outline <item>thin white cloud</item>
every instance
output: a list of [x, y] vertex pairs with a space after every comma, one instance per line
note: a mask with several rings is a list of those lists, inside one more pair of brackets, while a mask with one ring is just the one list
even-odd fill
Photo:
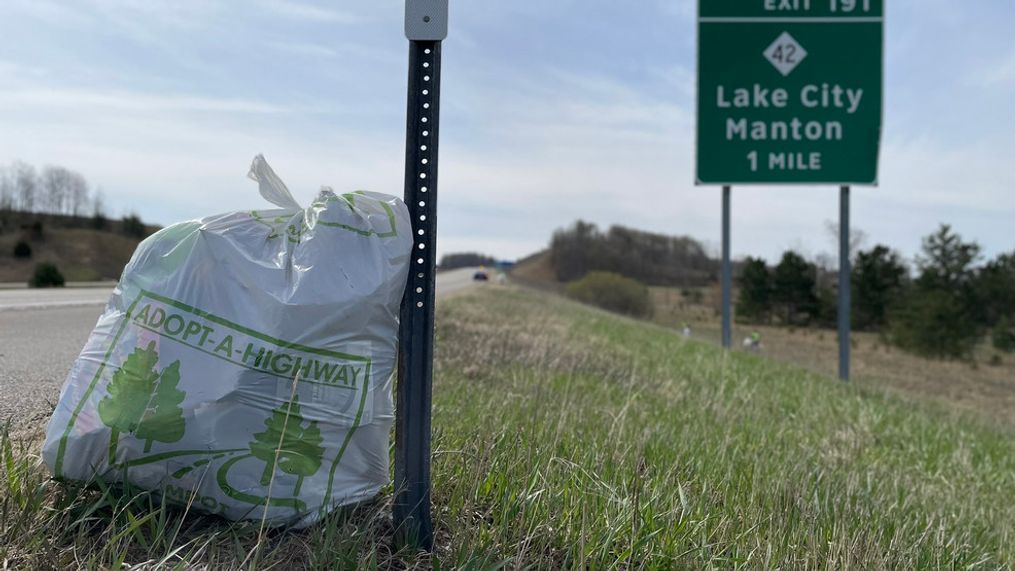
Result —
[[334, 58], [340, 56], [337, 51], [329, 47], [317, 44], [292, 42], [277, 41], [268, 43], [273, 49], [290, 54], [314, 58]]
[[26, 88], [0, 91], [0, 109], [19, 110], [25, 111], [32, 108], [40, 110], [63, 109], [75, 109], [84, 112], [101, 108], [122, 111], [139, 112], [172, 111], [225, 112], [232, 113], [281, 113], [292, 112], [290, 108], [252, 100], [204, 97], [184, 95], [153, 95], [133, 92], [95, 91], [60, 88]]
[[[308, 60], [319, 59], [331, 59], [342, 58], [346, 61], [373, 62], [383, 63], [387, 65], [401, 65], [405, 57], [400, 51], [378, 49], [372, 46], [345, 41], [325, 44], [321, 43], [278, 41], [268, 42], [269, 47], [281, 53], [307, 58]], [[348, 71], [340, 68], [339, 73], [346, 73]], [[327, 70], [334, 71], [334, 67]]]
[[347, 24], [359, 22], [358, 18], [350, 12], [345, 12], [310, 3], [293, 0], [261, 0], [258, 4], [262, 8], [279, 16], [288, 18], [318, 22], [341, 23]]
[[[184, 1], [172, 0], [78, 0], [81, 4], [90, 6], [92, 10], [100, 14], [104, 23], [112, 21], [121, 26], [131, 28], [136, 27], [143, 32], [157, 26], [188, 29], [194, 30], [208, 26], [218, 17], [229, 13], [229, 3], [218, 0]], [[142, 23], [148, 26], [142, 27]]]

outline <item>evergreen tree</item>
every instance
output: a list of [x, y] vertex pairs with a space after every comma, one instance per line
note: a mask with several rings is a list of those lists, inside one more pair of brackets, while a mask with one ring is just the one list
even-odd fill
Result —
[[806, 321], [815, 316], [818, 310], [818, 301], [815, 294], [816, 276], [816, 268], [797, 253], [792, 251], [786, 251], [775, 269], [773, 275], [772, 299], [782, 317], [785, 324], [791, 325], [800, 323], [801, 317]]
[[986, 264], [979, 273], [976, 286], [977, 292], [977, 298], [980, 303], [983, 324], [991, 327], [997, 325], [1001, 319], [1006, 319], [1010, 322], [1015, 322], [1015, 252], [1003, 254]]
[[270, 484], [277, 456], [279, 469], [286, 473], [298, 476], [297, 482], [294, 488], [294, 495], [298, 495], [304, 478], [315, 474], [321, 465], [324, 449], [322, 445], [323, 439], [315, 420], [304, 427], [297, 396], [292, 401], [283, 403], [265, 420], [265, 431], [255, 434], [250, 446], [252, 454], [266, 464], [260, 482], [264, 487]]
[[992, 338], [992, 343], [995, 349], [1007, 353], [1015, 352], [1015, 324], [1009, 322], [1008, 317], [1003, 317], [998, 320], [993, 329]]
[[144, 452], [149, 452], [153, 441], [168, 443], [179, 441], [183, 437], [185, 429], [185, 421], [183, 417], [181, 405], [186, 393], [177, 389], [180, 378], [179, 369], [180, 361], [175, 361], [163, 370], [156, 383], [147, 407], [134, 433], [135, 437], [145, 440]]
[[827, 282], [819, 280], [819, 284], [816, 288], [816, 294], [815, 298], [816, 302], [813, 316], [816, 320], [818, 325], [822, 327], [835, 327], [837, 323], [838, 311], [838, 294], [837, 290], [833, 284], [823, 285]]
[[768, 322], [771, 311], [771, 296], [772, 290], [770, 273], [764, 259], [748, 257], [744, 262], [738, 282], [739, 286], [739, 293], [736, 308], [737, 319], [748, 322]]
[[136, 238], [144, 238], [147, 231], [145, 226], [138, 215], [133, 213], [123, 217], [121, 224], [122, 232], [128, 236]]
[[924, 238], [922, 245], [922, 255], [918, 257], [917, 263], [921, 273], [918, 279], [918, 285], [925, 289], [953, 290], [957, 289], [968, 290], [972, 285], [976, 275], [975, 262], [979, 259], [981, 248], [976, 242], [963, 242], [960, 236], [952, 231], [950, 225], [942, 224], [936, 232]]
[[853, 316], [853, 324], [858, 329], [880, 329], [887, 324], [889, 311], [898, 304], [908, 282], [908, 270], [897, 253], [882, 245], [878, 245], [869, 250], [858, 252], [853, 268], [852, 280]]
[[19, 240], [15, 245], [13, 251], [13, 256], [18, 259], [26, 259], [32, 257], [32, 251], [31, 247], [27, 242], [23, 240]]
[[981, 248], [974, 242], [965, 242], [944, 223], [934, 234], [924, 238], [921, 255], [917, 260], [920, 273], [911, 291], [893, 319], [892, 340], [905, 349], [927, 356], [953, 358], [968, 358], [983, 333], [982, 321], [976, 317], [982, 314], [982, 307], [977, 302], [975, 287], [977, 274], [975, 266]]
[[980, 337], [979, 330], [971, 320], [965, 319], [965, 313], [958, 298], [947, 291], [931, 289], [929, 290], [916, 290], [900, 309], [893, 323], [892, 340], [901, 347], [911, 352], [928, 357], [962, 358], [969, 356]]

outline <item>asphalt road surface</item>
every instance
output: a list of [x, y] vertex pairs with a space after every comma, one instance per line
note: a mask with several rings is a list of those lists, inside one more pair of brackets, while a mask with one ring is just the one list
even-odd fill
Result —
[[[59, 396], [60, 389], [70, 368], [95, 324], [112, 290], [103, 288], [25, 289], [0, 289], [0, 423], [10, 419], [16, 427], [32, 426], [35, 431], [41, 431]], [[437, 296], [441, 298], [471, 287], [474, 268], [439, 273], [437, 280]]]
[[104, 305], [112, 292], [112, 287], [98, 287], [76, 288], [70, 287], [66, 288], [36, 289], [0, 289], [0, 311], [15, 309], [22, 310], [84, 306]]

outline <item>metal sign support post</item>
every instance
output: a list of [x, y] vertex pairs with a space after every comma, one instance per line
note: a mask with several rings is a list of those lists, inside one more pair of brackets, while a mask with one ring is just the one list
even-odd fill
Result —
[[732, 271], [730, 258], [731, 240], [730, 220], [731, 200], [731, 187], [727, 185], [722, 187], [722, 247], [721, 280], [722, 347], [729, 350], [732, 346], [731, 317], [731, 301]]
[[841, 186], [840, 191], [840, 235], [839, 274], [838, 327], [839, 349], [839, 376], [842, 381], [848, 382], [850, 377], [851, 287], [850, 234], [850, 186]]
[[431, 395], [433, 360], [438, 152], [441, 54], [441, 42], [447, 35], [448, 0], [406, 0], [405, 34], [410, 41], [409, 60], [406, 152], [404, 198], [412, 221], [414, 242], [410, 260], [411, 265], [400, 313], [398, 376], [396, 395], [396, 429], [393, 520], [397, 543], [431, 550], [433, 545], [430, 493]]

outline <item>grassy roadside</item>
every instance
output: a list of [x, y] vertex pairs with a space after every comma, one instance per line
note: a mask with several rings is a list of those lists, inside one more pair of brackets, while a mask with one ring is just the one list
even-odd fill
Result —
[[839, 383], [749, 355], [724, 356], [710, 345], [685, 340], [668, 331], [530, 291], [491, 286], [443, 302], [438, 317], [438, 364], [434, 396], [434, 511], [440, 537], [433, 558], [390, 551], [387, 494], [376, 504], [352, 509], [306, 531], [259, 535], [257, 528], [182, 513], [142, 494], [127, 498], [106, 492], [76, 493], [47, 481], [36, 462], [37, 444], [4, 443], [0, 482], [0, 561], [14, 568], [118, 567], [122, 563], [219, 568], [385, 567], [690, 568], [1009, 568], [1015, 565], [1015, 443], [1011, 429]]
[[[944, 407], [971, 413], [989, 422], [1000, 422], [1015, 427], [1015, 355], [1005, 355], [991, 348], [988, 340], [984, 340], [971, 361], [939, 360], [929, 359], [910, 354], [893, 346], [876, 333], [853, 331], [852, 336], [851, 381], [857, 385], [874, 390], [895, 393], [907, 399], [936, 403]], [[754, 331], [760, 332], [764, 347], [760, 354], [766, 357], [823, 375], [837, 376], [838, 352], [837, 331], [817, 328], [796, 328], [733, 323], [733, 339], [735, 347]], [[667, 327], [680, 328], [685, 322], [692, 328], [695, 338], [719, 345], [721, 336], [716, 300], [719, 290], [694, 290], [704, 298], [700, 301], [686, 300], [677, 288], [651, 287], [656, 312], [652, 321]]]

